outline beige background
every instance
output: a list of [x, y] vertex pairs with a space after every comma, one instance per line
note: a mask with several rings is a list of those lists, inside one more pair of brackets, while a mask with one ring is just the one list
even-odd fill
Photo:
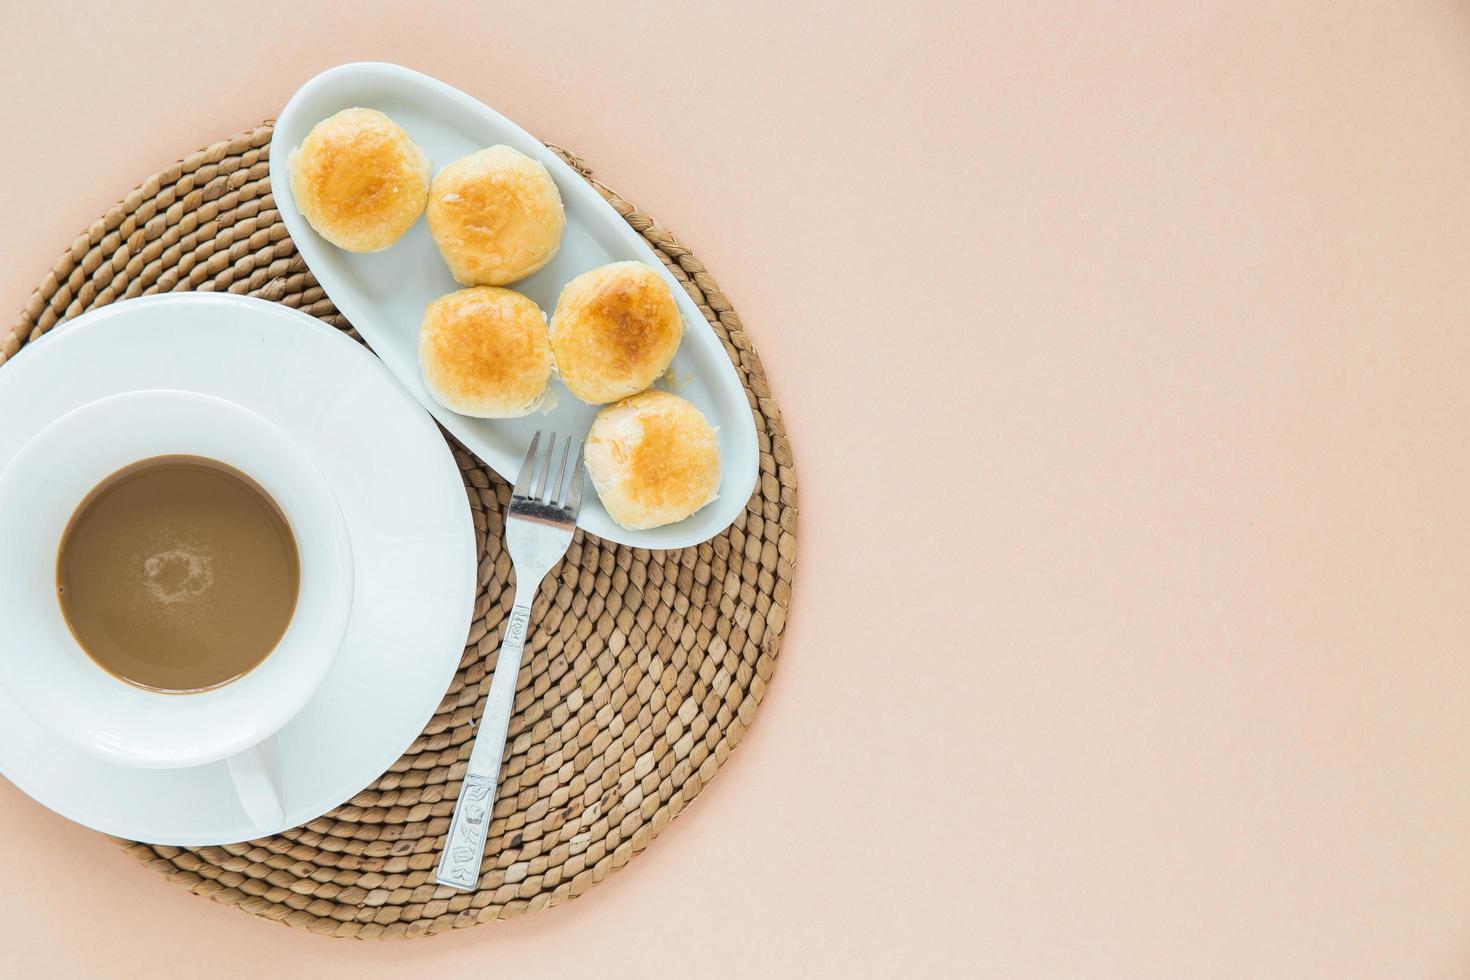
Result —
[[272, 115], [311, 73], [346, 59], [393, 59], [438, 75], [587, 157], [605, 180], [684, 237], [718, 275], [763, 353], [797, 451], [803, 507], [796, 599], [776, 680], [752, 732], [711, 788], [632, 866], [568, 908], [399, 946], [334, 943], [248, 918], [169, 887], [95, 834], [63, 822], [0, 781], [0, 948], [10, 971], [87, 975], [536, 976], [1452, 977], [1470, 975], [1470, 179], [1470, 5], [1446, 2], [914, 3], [763, 5], [357, 4], [103, 5], [81, 16], [0, 0], [0, 305], [16, 311], [64, 244], [135, 182], [190, 149]]

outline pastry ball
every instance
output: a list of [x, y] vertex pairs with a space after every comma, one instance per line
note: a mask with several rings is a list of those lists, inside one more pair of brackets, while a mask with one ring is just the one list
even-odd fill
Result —
[[586, 441], [585, 468], [610, 517], [629, 530], [643, 530], [681, 521], [718, 497], [721, 467], [716, 431], [692, 403], [676, 395], [651, 389], [603, 409], [594, 420]]
[[319, 235], [339, 248], [356, 253], [375, 252], [391, 246], [416, 221], [425, 208], [430, 184], [430, 161], [401, 128], [382, 112], [364, 108], [349, 108], [316, 124], [299, 147], [292, 150], [289, 160], [291, 190], [297, 207]]
[[497, 145], [456, 160], [437, 173], [430, 188], [427, 218], [430, 231], [455, 280], [464, 285], [506, 285], [537, 272], [557, 255], [565, 220], [561, 196], [543, 164], [507, 146]]
[[612, 402], [648, 388], [670, 365], [682, 338], [683, 322], [674, 298], [662, 277], [643, 263], [626, 261], [602, 266], [576, 277], [563, 288], [551, 322], [551, 334], [558, 372], [570, 392], [585, 403], [598, 404]]
[[511, 418], [525, 416], [540, 406], [553, 367], [544, 314], [532, 300], [512, 290], [493, 287], [474, 287], [451, 292], [427, 305], [419, 333], [419, 363], [426, 388], [439, 404], [462, 415], [484, 418]]

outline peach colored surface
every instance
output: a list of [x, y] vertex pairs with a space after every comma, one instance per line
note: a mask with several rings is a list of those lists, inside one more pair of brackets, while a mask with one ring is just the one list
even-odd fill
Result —
[[14, 311], [66, 242], [134, 182], [192, 148], [270, 116], [309, 74], [345, 59], [393, 59], [443, 77], [588, 158], [606, 181], [682, 235], [718, 275], [762, 351], [798, 455], [803, 511], [795, 604], [777, 676], [752, 732], [713, 785], [641, 858], [572, 905], [507, 923], [395, 946], [332, 942], [242, 916], [168, 886], [97, 835], [63, 822], [0, 782], [0, 949], [13, 975], [468, 976], [1454, 977], [1470, 974], [1470, 10], [1463, 2], [901, 3], [680, 7], [651, 4], [364, 4], [102, 5], [82, 16], [6, 0], [0, 18], [0, 299]]

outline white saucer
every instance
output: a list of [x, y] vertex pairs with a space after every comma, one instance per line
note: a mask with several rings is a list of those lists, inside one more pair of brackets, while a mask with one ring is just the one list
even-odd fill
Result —
[[[182, 293], [120, 302], [81, 316], [24, 347], [0, 372], [0, 470], [33, 433], [64, 412], [100, 397], [141, 388], [175, 388], [212, 394], [246, 406], [282, 427], [312, 455], [339, 499], [352, 541], [356, 582], [353, 612], [339, 657], [319, 692], [279, 734], [287, 820], [271, 833], [307, 822], [349, 799], [387, 770], [413, 742], [439, 705], [461, 658], [475, 599], [477, 556], [469, 507], [458, 468], [432, 419], [368, 350], [317, 319], [278, 304], [224, 294]], [[99, 831], [144, 842], [199, 846], [261, 837], [238, 803], [224, 762], [190, 769], [144, 770], [111, 764], [56, 740], [36, 725], [0, 690], [0, 772], [42, 805]]]

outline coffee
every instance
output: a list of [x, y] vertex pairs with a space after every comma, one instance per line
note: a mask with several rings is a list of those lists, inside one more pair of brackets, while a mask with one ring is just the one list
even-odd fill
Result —
[[209, 690], [240, 678], [261, 663], [281, 640], [295, 611], [301, 572], [296, 542], [285, 516], [265, 491], [244, 474], [220, 462], [196, 456], [164, 456], [140, 461], [110, 476], [87, 496], [68, 523], [57, 556], [57, 585], [62, 612], [77, 642], [100, 667], [128, 683], [158, 692], [183, 693]]

